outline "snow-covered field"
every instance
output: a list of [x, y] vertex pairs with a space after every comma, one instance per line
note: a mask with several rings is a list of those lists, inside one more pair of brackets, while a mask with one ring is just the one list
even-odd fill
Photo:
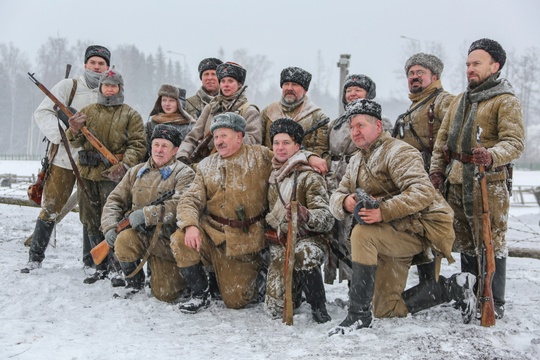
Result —
[[[0, 359], [287, 359], [492, 359], [540, 359], [540, 260], [524, 258], [508, 258], [507, 315], [492, 328], [482, 328], [477, 321], [468, 325], [462, 324], [459, 312], [449, 305], [441, 306], [401, 319], [376, 319], [373, 327], [344, 336], [327, 337], [327, 331], [343, 319], [347, 312], [334, 300], [348, 298], [345, 283], [326, 286], [329, 311], [333, 319], [330, 323], [320, 325], [312, 322], [309, 305], [303, 304], [294, 316], [294, 326], [288, 326], [267, 317], [261, 304], [241, 310], [225, 309], [222, 302], [216, 302], [207, 310], [195, 315], [181, 314], [175, 305], [159, 302], [149, 294], [141, 294], [130, 300], [115, 299], [110, 282], [101, 282], [91, 285], [82, 284], [86, 273], [82, 267], [81, 227], [76, 213], [70, 213], [56, 228], [56, 247], [49, 246], [42, 269], [23, 275], [19, 270], [27, 261], [28, 251], [21, 243], [32, 232], [39, 208], [0, 204], [0, 277], [3, 281], [0, 293]], [[509, 224], [508, 240], [510, 247], [540, 249], [539, 205], [512, 206]], [[28, 176], [39, 171], [39, 162], [0, 161], [0, 174], [11, 173]], [[540, 173], [516, 171], [515, 184], [540, 186]], [[457, 262], [451, 265], [444, 264], [442, 271], [446, 276], [459, 270], [459, 255], [455, 254]], [[0, 195], [25, 193], [23, 190], [0, 188]], [[417, 277], [414, 267], [409, 276], [408, 286], [414, 285]]]

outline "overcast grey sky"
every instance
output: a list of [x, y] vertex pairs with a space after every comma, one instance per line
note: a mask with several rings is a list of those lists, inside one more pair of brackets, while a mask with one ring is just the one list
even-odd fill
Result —
[[[121, 44], [133, 44], [146, 54], [155, 53], [158, 47], [183, 54], [194, 79], [197, 78], [196, 66], [202, 58], [216, 56], [220, 46], [225, 50], [225, 61], [235, 61], [230, 56], [235, 49], [245, 48], [252, 54], [265, 54], [273, 64], [271, 73], [278, 88], [280, 69], [289, 66], [299, 66], [311, 72], [316, 82], [319, 74], [327, 75], [330, 91], [337, 91], [339, 71], [336, 65], [341, 53], [351, 54], [350, 73], [366, 73], [376, 81], [378, 96], [407, 95], [405, 77], [397, 79], [396, 70], [403, 68], [405, 47], [412, 44], [420, 45], [425, 52], [433, 41], [442, 43], [448, 56], [444, 60], [447, 68], [465, 62], [466, 54], [461, 52], [474, 40], [487, 37], [497, 40], [509, 51], [521, 53], [528, 47], [537, 46], [540, 33], [540, 0], [481, 0], [411, 1], [389, 0], [368, 1], [338, 0], [331, 1], [311, 0], [230, 0], [226, 1], [208, 0], [99, 0], [81, 1], [59, 0], [2, 0], [0, 7], [0, 42], [13, 44], [22, 49], [33, 62], [38, 48], [51, 36], [67, 37], [72, 45], [78, 40], [86, 40], [113, 48]], [[184, 61], [183, 55], [172, 55], [174, 60]], [[324, 72], [317, 71], [320, 65]]]

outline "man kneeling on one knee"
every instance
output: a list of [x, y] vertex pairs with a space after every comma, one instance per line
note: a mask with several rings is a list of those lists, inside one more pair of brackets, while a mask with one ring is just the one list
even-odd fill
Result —
[[[416, 149], [404, 142], [393, 138], [383, 131], [380, 105], [374, 101], [361, 99], [352, 102], [347, 111], [351, 139], [360, 150], [351, 159], [337, 191], [330, 198], [330, 211], [339, 220], [352, 213], [358, 222], [353, 229], [351, 239], [353, 273], [349, 291], [350, 305], [347, 316], [330, 334], [342, 333], [371, 326], [373, 317], [402, 317], [454, 299], [460, 305], [464, 321], [469, 322], [474, 312], [476, 300], [472, 288], [476, 280], [470, 273], [456, 274], [448, 279], [441, 276], [436, 280], [429, 281], [404, 291], [408, 272], [414, 258], [433, 250], [453, 263], [451, 251], [455, 236], [452, 225], [454, 213], [440, 194], [432, 185], [424, 169], [421, 155]], [[376, 206], [357, 206], [360, 200], [355, 193], [357, 188], [363, 189], [369, 199], [376, 199]]]

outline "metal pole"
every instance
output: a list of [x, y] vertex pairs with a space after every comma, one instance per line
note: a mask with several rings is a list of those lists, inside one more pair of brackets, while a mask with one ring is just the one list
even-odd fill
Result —
[[343, 85], [348, 74], [348, 70], [350, 62], [350, 59], [351, 55], [349, 54], [341, 54], [340, 59], [337, 65], [340, 69], [339, 95], [338, 100], [338, 115], [342, 115], [344, 111], [344, 108], [341, 100], [343, 96]]

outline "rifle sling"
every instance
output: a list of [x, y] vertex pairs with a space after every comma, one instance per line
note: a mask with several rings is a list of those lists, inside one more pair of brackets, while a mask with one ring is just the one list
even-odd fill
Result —
[[153, 249], [157, 243], [161, 229], [163, 225], [163, 220], [165, 208], [163, 205], [161, 208], [161, 213], [152, 238], [150, 243], [147, 249], [145, 256], [136, 268], [131, 274], [124, 276], [128, 279], [134, 277], [143, 267], [148, 260], [150, 256]]
[[76, 178], [78, 186], [80, 187], [82, 191], [84, 191], [86, 196], [90, 199], [90, 196], [87, 194], [87, 190], [80, 176], [80, 174], [77, 165], [74, 160], [71, 153], [71, 149], [69, 147], [69, 143], [64, 130], [61, 126], [59, 118], [58, 120], [58, 126], [59, 130], [64, 146], [72, 167], [73, 172]]
[[[410, 115], [416, 110], [427, 103], [430, 100], [435, 97], [443, 91], [443, 88], [439, 88], [433, 93], [421, 102], [406, 112], [398, 116], [398, 118], [396, 122], [396, 127], [398, 126], [399, 120], [404, 118]], [[394, 133], [396, 132], [394, 128]]]

